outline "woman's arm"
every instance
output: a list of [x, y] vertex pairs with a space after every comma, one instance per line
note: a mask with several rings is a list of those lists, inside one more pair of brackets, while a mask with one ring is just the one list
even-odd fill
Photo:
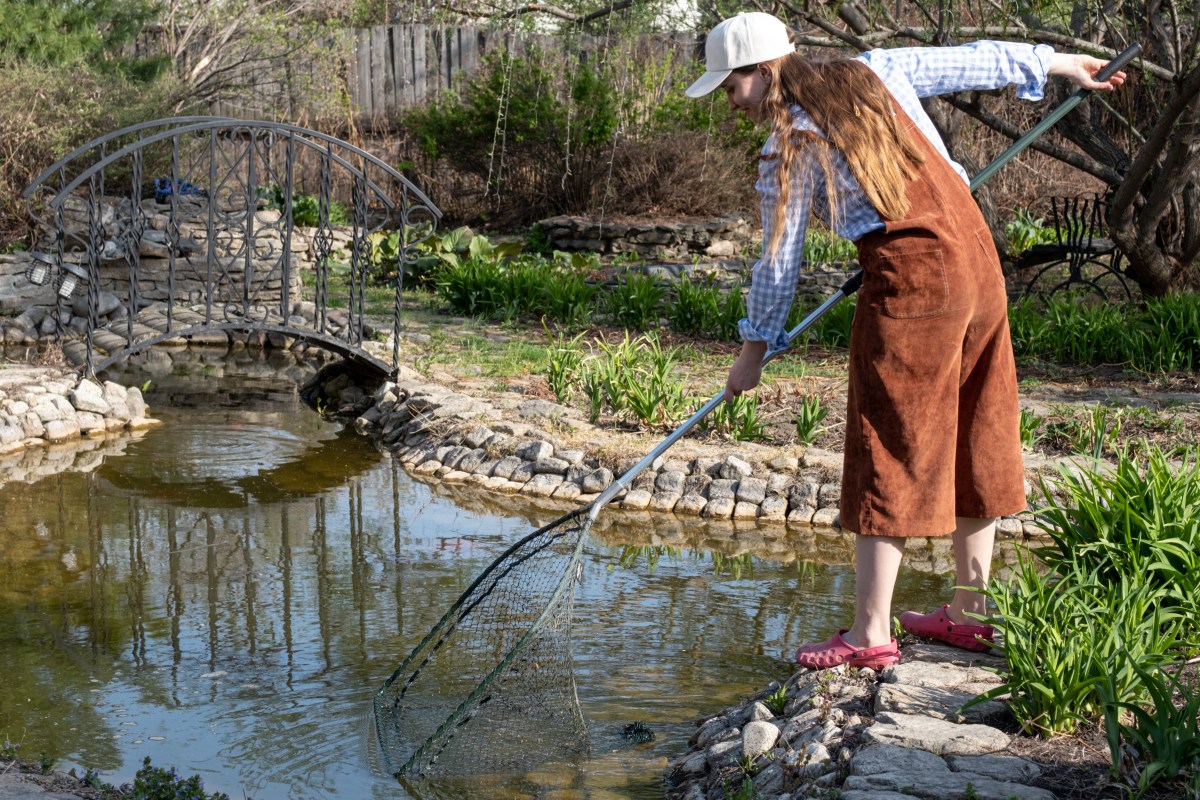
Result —
[[[769, 347], [786, 347], [788, 343], [786, 325], [787, 316], [791, 306], [803, 260], [803, 248], [813, 197], [813, 179], [793, 174], [782, 235], [773, 258], [768, 258], [765, 251], [753, 268], [750, 289], [747, 296], [747, 316], [739, 321], [739, 331], [743, 341], [743, 347], [730, 372], [726, 388], [726, 399], [755, 387], [760, 379], [762, 358]], [[778, 159], [768, 157], [760, 161], [759, 178], [756, 187], [760, 194], [764, 252], [771, 240], [775, 208], [780, 201]], [[769, 139], [763, 153], [771, 153], [775, 148]]]

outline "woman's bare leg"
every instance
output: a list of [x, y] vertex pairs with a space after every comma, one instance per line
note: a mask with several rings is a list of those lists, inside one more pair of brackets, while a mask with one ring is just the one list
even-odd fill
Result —
[[[988, 581], [993, 554], [996, 526], [995, 518], [977, 519], [979, 518], [956, 518], [956, 527], [952, 535], [956, 566], [956, 586], [971, 587], [975, 590], [982, 589]], [[948, 612], [951, 620], [957, 623], [978, 624], [976, 620], [965, 615], [969, 613], [986, 614], [986, 599], [982, 593], [959, 587], [955, 592]]]
[[856, 535], [856, 606], [853, 626], [842, 638], [854, 647], [872, 647], [887, 644], [891, 637], [891, 601], [904, 549], [904, 537], [895, 537]]

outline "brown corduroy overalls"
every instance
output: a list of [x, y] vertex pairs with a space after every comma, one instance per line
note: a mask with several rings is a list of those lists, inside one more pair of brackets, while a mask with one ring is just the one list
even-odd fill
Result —
[[852, 327], [846, 437], [840, 515], [842, 528], [865, 535], [932, 536], [952, 533], [956, 517], [988, 518], [1014, 513], [1026, 507], [1019, 430], [1019, 410], [1003, 274], [991, 235], [966, 183], [897, 104], [898, 118], [926, 158], [906, 191], [910, 209], [904, 220], [885, 221], [885, 229], [866, 235], [856, 242], [864, 278]]

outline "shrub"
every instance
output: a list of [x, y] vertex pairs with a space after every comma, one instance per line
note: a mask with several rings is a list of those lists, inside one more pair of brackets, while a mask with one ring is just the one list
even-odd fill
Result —
[[[673, 54], [646, 56], [623, 49], [628, 43], [614, 43], [598, 67], [582, 63], [571, 53], [532, 50], [521, 56], [494, 56], [459, 95], [447, 93], [433, 103], [405, 114], [401, 121], [442, 182], [456, 184], [456, 195], [475, 193], [474, 200], [457, 200], [463, 217], [479, 217], [501, 226], [522, 227], [556, 214], [725, 214], [756, 209], [751, 173], [764, 132], [732, 116], [724, 103], [698, 103], [682, 95], [694, 65], [689, 61], [676, 63]], [[686, 80], [674, 72], [686, 71]]]
[[[168, 116], [172, 111], [172, 81], [164, 79], [146, 83], [132, 80], [119, 73], [103, 73], [88, 65], [54, 66], [16, 62], [0, 70], [0, 243], [22, 240], [31, 243], [32, 235], [28, 210], [20, 194], [38, 174], [59, 158], [90, 139], [136, 122]], [[145, 174], [150, 175], [160, 166], [152, 160], [144, 164]]]

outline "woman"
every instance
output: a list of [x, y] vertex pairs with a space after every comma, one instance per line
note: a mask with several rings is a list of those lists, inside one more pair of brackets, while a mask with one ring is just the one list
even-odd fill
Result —
[[1004, 279], [990, 233], [970, 193], [965, 171], [952, 160], [918, 99], [927, 95], [1017, 85], [1020, 98], [1038, 100], [1048, 75], [1061, 75], [1084, 89], [1111, 89], [1124, 82], [1123, 72], [1100, 84], [1092, 78], [1106, 63], [1090, 56], [1055, 54], [1049, 46], [983, 41], [958, 47], [875, 50], [853, 58], [815, 64], [795, 52], [784, 23], [770, 15], [752, 11], [721, 22], [706, 42], [707, 72], [686, 91], [695, 98], [723, 88], [731, 108], [771, 128], [758, 165], [765, 242], [740, 324], [743, 346], [727, 377], [726, 399], [756, 387], [767, 348], [787, 346], [785, 322], [795, 289], [809, 214], [817, 213], [840, 235], [855, 242], [864, 274], [851, 337], [847, 421], [840, 517], [842, 527], [856, 533], [856, 608], [853, 624], [825, 642], [800, 646], [795, 660], [811, 669], [846, 664], [877, 669], [900, 660], [899, 649], [890, 634], [891, 600], [906, 537], [952, 535], [957, 585], [951, 602], [932, 614], [905, 612], [899, 619], [907, 631], [971, 650], [987, 650], [993, 629], [969, 621], [987, 610], [981, 590], [989, 577], [997, 518], [1025, 508], [1015, 369], [1009, 334]]

